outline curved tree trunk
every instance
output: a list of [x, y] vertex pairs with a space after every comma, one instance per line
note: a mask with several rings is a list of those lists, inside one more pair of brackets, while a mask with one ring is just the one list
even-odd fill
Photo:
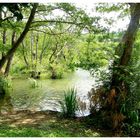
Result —
[[25, 45], [23, 41], [22, 43], [23, 51], [23, 55], [24, 61], [27, 67], [29, 67], [29, 64], [26, 57], [27, 55], [25, 52], [26, 43]]
[[35, 66], [35, 71], [37, 72], [38, 59], [38, 44], [39, 36], [37, 32], [36, 37], [36, 42], [35, 55], [35, 61], [36, 59]]
[[[132, 4], [130, 5], [131, 11], [131, 17], [130, 22], [128, 28], [123, 37], [121, 42], [120, 43], [118, 47], [119, 48], [117, 49], [122, 51], [118, 52], [120, 51], [116, 52], [118, 53], [116, 54], [120, 56], [120, 60], [118, 62], [114, 62], [114, 66], [112, 67], [117, 68], [118, 68], [123, 75], [124, 73], [123, 68], [128, 65], [129, 62], [131, 58], [132, 50], [136, 35], [137, 32], [139, 28], [140, 11], [140, 4]], [[118, 80], [121, 78], [119, 78], [121, 73], [117, 72], [116, 74], [114, 70], [113, 72], [112, 81], [111, 85], [111, 89], [116, 87], [122, 85], [123, 81], [124, 82], [123, 80]]]
[[43, 39], [41, 52], [39, 57], [40, 63], [41, 64], [42, 64], [42, 60], [45, 49], [46, 51], [47, 45], [45, 43], [46, 38], [46, 34], [44, 34], [44, 38]]
[[23, 31], [20, 36], [17, 40], [13, 45], [11, 49], [9, 50], [5, 56], [4, 55], [0, 61], [0, 71], [4, 65], [5, 64], [7, 59], [11, 57], [15, 52], [19, 46], [21, 42], [22, 42], [29, 30], [31, 24], [34, 18], [35, 14], [38, 4], [34, 4], [30, 14], [29, 18]]
[[[4, 75], [7, 76], [8, 76], [10, 69], [10, 68], [14, 54], [13, 54], [8, 58], [7, 65], [6, 66]], [[13, 45], [15, 41], [16, 33], [17, 32], [13, 31], [11, 43], [13, 47]]]

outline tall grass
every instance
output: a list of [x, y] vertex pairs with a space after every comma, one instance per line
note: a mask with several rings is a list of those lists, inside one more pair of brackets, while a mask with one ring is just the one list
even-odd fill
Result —
[[75, 112], [78, 108], [78, 104], [76, 98], [76, 96], [77, 92], [75, 88], [71, 88], [65, 91], [64, 92], [64, 101], [63, 102], [61, 101], [59, 102], [61, 106], [62, 112], [62, 116], [67, 118], [71, 118], [75, 117]]

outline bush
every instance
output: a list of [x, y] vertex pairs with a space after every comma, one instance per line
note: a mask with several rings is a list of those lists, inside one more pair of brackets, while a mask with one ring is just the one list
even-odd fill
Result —
[[12, 111], [12, 107], [10, 93], [11, 88], [12, 90], [12, 85], [11, 78], [9, 77], [5, 77], [1, 75], [0, 78], [0, 113], [2, 113], [2, 110], [10, 112]]
[[11, 78], [9, 77], [0, 76], [0, 95], [1, 97], [5, 95], [7, 93], [8, 93], [10, 88], [12, 88], [12, 85]]
[[61, 106], [62, 110], [62, 116], [67, 118], [71, 118], [75, 117], [75, 112], [78, 108], [78, 104], [76, 99], [76, 95], [77, 93], [76, 89], [72, 88], [70, 89], [69, 89], [65, 91], [64, 92], [64, 100], [62, 103], [61, 101], [59, 102]]

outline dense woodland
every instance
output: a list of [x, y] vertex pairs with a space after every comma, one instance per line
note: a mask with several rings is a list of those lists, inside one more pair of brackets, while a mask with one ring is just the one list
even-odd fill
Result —
[[[38, 79], [63, 79], [67, 73], [73, 72], [78, 68], [89, 70], [92, 76], [98, 76], [101, 83], [94, 90], [93, 87], [89, 93], [91, 106], [90, 109], [91, 114], [87, 117], [88, 119], [87, 123], [89, 127], [92, 126], [102, 129], [110, 130], [114, 136], [140, 136], [140, 86], [140, 74], [139, 70], [140, 66], [139, 60], [140, 54], [139, 22], [140, 18], [140, 3], [96, 3], [93, 7], [95, 14], [89, 14], [83, 9], [78, 7], [74, 4], [68, 3], [39, 4], [35, 3], [19, 3], [10, 4], [1, 3], [0, 6], [0, 81], [0, 96], [2, 100], [9, 90], [9, 83], [16, 78], [27, 79], [35, 81]], [[75, 118], [76, 102], [75, 90], [71, 89], [65, 93], [65, 102], [60, 102], [63, 110], [62, 116], [65, 118]], [[129, 22], [126, 29], [122, 29], [117, 31], [111, 31], [112, 26], [116, 22], [114, 19], [103, 16], [106, 14], [115, 13], [119, 13], [117, 19], [124, 19], [129, 18]]]

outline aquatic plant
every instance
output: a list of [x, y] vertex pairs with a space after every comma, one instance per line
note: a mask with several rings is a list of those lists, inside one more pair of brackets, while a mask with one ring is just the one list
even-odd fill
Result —
[[39, 87], [38, 81], [36, 79], [32, 78], [28, 78], [29, 80], [30, 86], [31, 88], [35, 88]]
[[59, 102], [61, 106], [62, 112], [62, 116], [67, 118], [71, 118], [75, 117], [75, 112], [78, 108], [78, 105], [76, 97], [77, 92], [75, 88], [71, 88], [65, 91], [64, 92], [64, 101], [62, 102], [63, 101], [59, 101]]

